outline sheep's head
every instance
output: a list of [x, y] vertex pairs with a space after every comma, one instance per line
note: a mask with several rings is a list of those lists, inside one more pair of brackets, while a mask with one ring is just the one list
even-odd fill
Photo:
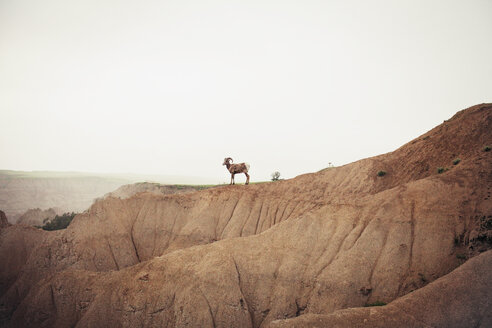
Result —
[[230, 164], [230, 162], [233, 162], [232, 158], [228, 157], [229, 158], [225, 158], [223, 164], [224, 165]]

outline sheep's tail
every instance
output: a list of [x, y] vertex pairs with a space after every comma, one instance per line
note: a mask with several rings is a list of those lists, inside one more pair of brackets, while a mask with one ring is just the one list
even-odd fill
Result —
[[246, 163], [245, 164], [247, 173], [248, 172], [250, 168], [250, 164]]

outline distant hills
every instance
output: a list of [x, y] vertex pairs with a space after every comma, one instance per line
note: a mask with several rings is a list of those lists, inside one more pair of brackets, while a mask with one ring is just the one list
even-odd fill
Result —
[[28, 210], [38, 208], [43, 210], [54, 207], [59, 208], [61, 212], [80, 212], [85, 210], [92, 204], [95, 199], [113, 191], [123, 185], [138, 182], [147, 181], [171, 184], [191, 184], [210, 183], [211, 179], [192, 177], [157, 175], [120, 174], [89, 173], [79, 172], [31, 171], [0, 170], [0, 210], [4, 211], [11, 223], [16, 222], [18, 218]]

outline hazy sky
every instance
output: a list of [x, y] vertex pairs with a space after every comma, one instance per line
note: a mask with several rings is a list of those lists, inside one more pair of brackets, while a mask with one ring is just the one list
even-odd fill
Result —
[[222, 163], [225, 156], [250, 163], [252, 181], [267, 180], [276, 169], [286, 178], [322, 169], [330, 162], [340, 165], [393, 150], [451, 117], [457, 111], [478, 103], [492, 102], [492, 0], [326, 1], [231, 1], [190, 1], [0, 0], [0, 169], [29, 170], [59, 170], [204, 176], [221, 183], [230, 179]]

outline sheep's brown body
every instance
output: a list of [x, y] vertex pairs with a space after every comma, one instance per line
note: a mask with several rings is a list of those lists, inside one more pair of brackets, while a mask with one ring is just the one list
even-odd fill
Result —
[[249, 179], [250, 177], [248, 173], [250, 166], [249, 164], [245, 163], [232, 164], [233, 159], [229, 157], [224, 159], [223, 165], [225, 165], [227, 169], [231, 174], [231, 180], [230, 184], [235, 184], [234, 177], [234, 175], [239, 173], [243, 173], [246, 175], [247, 179], [245, 184], [248, 185], [249, 183]]

